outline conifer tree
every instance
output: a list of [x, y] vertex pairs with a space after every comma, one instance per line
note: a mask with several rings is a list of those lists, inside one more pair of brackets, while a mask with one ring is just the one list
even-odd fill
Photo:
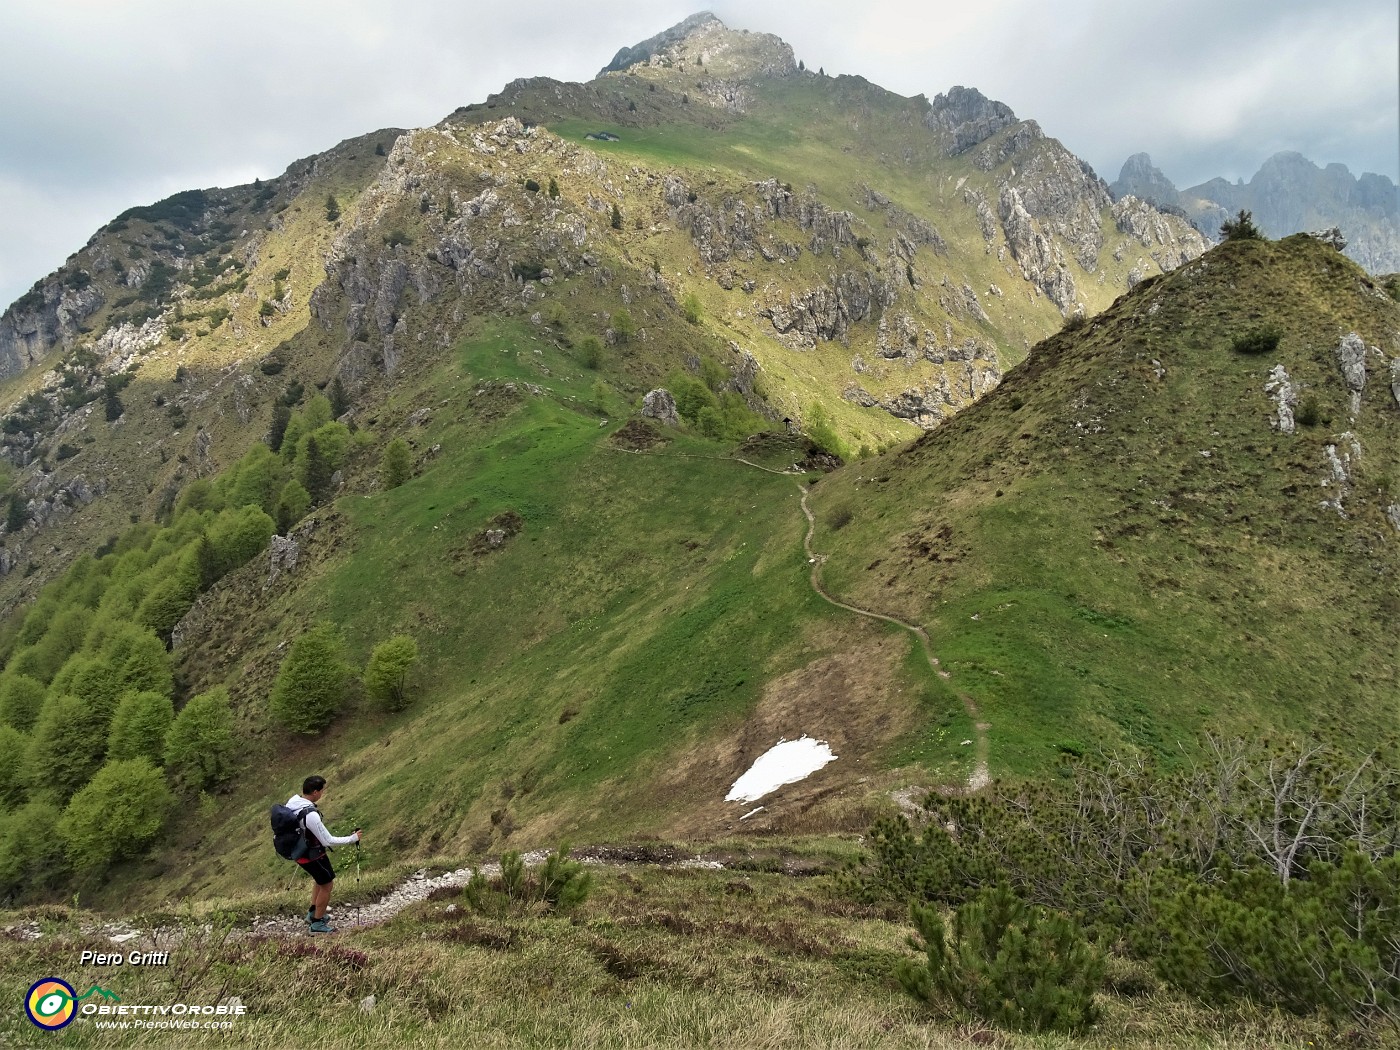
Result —
[[280, 452], [291, 417], [291, 409], [283, 403], [279, 402], [274, 405], [272, 419], [267, 439], [268, 447], [274, 452]]
[[338, 419], [350, 409], [350, 400], [341, 378], [337, 376], [330, 384], [328, 396], [330, 404], [332, 419]]
[[618, 205], [614, 202], [612, 206], [610, 222], [611, 228], [618, 230], [622, 229], [623, 223], [623, 218]]
[[305, 487], [294, 478], [285, 485], [278, 499], [275, 513], [278, 533], [287, 536], [298, 521], [307, 513], [311, 505], [311, 498]]
[[312, 500], [313, 504], [320, 504], [326, 497], [329, 491], [332, 472], [318, 442], [314, 436], [309, 436], [305, 443], [305, 454], [301, 464], [301, 481]]

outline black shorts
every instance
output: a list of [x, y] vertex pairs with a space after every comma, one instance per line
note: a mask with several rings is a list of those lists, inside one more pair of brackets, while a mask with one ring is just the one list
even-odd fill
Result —
[[314, 860], [299, 862], [304, 871], [313, 878], [317, 885], [327, 885], [333, 882], [335, 874], [328, 857], [324, 855]]

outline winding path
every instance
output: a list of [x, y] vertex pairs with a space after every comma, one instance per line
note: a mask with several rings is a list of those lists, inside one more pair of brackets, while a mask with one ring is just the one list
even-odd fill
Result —
[[[832, 605], [855, 614], [895, 625], [915, 635], [918, 639], [930, 668], [945, 680], [952, 676], [941, 666], [932, 649], [930, 637], [922, 626], [908, 623], [898, 618], [845, 603], [831, 595], [823, 586], [820, 575], [822, 566], [828, 556], [814, 552], [812, 545], [816, 522], [808, 503], [808, 491], [799, 483], [802, 511], [809, 523], [802, 543], [811, 565], [810, 582], [815, 592]], [[971, 696], [965, 693], [958, 694], [975, 728], [976, 759], [973, 771], [969, 776], [964, 789], [969, 793], [978, 791], [990, 784], [988, 723], [982, 720], [979, 709]]]

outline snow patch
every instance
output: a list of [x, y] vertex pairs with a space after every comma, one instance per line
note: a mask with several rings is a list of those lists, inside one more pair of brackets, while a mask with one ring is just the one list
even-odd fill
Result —
[[800, 781], [837, 758], [827, 743], [804, 736], [795, 741], [783, 740], [757, 759], [745, 774], [735, 782], [725, 800], [731, 801], [754, 802], [782, 786]]

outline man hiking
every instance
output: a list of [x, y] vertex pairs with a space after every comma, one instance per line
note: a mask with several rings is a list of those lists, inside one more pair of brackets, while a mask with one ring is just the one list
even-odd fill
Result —
[[[317, 933], [332, 933], [334, 929], [325, 918], [335, 874], [327, 854], [335, 846], [358, 843], [363, 835], [358, 827], [350, 836], [335, 836], [329, 833], [318, 811], [307, 814], [304, 824], [307, 831], [309, 848], [306, 856], [297, 861], [315, 883], [312, 895], [312, 905], [306, 916], [310, 931]], [[298, 813], [317, 804], [325, 794], [326, 778], [313, 774], [304, 780], [301, 795], [294, 794], [286, 804], [287, 808]]]

